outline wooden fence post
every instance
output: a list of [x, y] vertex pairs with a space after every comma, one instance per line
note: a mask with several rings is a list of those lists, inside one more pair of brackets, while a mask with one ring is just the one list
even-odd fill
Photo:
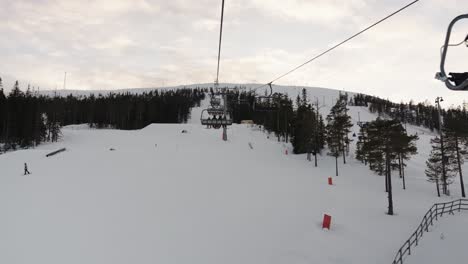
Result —
[[[426, 213], [423, 218], [416, 230], [402, 246], [397, 253], [393, 262], [393, 264], [403, 264], [403, 258], [406, 254], [411, 255], [412, 238], [414, 237], [415, 246], [418, 246], [419, 239], [423, 237], [424, 232], [429, 232], [429, 223], [433, 226], [434, 219], [434, 215], [437, 222], [439, 215], [442, 216], [446, 213], [453, 214], [457, 208], [456, 204], [458, 201], [458, 211], [464, 210], [468, 210], [468, 203], [466, 204], [463, 202], [468, 202], [468, 199], [460, 199], [449, 202], [443, 203], [437, 203], [432, 206]], [[442, 211], [439, 213], [439, 209]]]
[[426, 216], [425, 220], [426, 230], [427, 233], [428, 231], [428, 227], [429, 223], [428, 225], [428, 220]]
[[453, 206], [455, 202], [456, 201], [452, 201], [451, 203], [450, 210], [449, 214], [454, 215], [453, 208]]
[[433, 206], [431, 209], [431, 221], [430, 219], [431, 223], [431, 226], [433, 226], [433, 218], [434, 220], [433, 213]]

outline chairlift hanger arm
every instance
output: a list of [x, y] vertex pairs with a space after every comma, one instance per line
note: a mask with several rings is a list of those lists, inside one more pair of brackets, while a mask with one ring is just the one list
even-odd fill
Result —
[[272, 96], [273, 92], [272, 86], [272, 82], [268, 83], [268, 85], [270, 89], [270, 95], [268, 96]]
[[[440, 69], [440, 73], [437, 74], [437, 79], [439, 79], [445, 83], [447, 87], [448, 88], [452, 90], [468, 90], [468, 79], [457, 85], [458, 84], [452, 84], [445, 70], [445, 65], [448, 49], [450, 45], [450, 39], [454, 24], [463, 19], [468, 19], [468, 14], [464, 14], [459, 16], [458, 16], [454, 19], [453, 19], [449, 25], [446, 36], [441, 58]], [[465, 40], [465, 41], [468, 40], [468, 35]]]

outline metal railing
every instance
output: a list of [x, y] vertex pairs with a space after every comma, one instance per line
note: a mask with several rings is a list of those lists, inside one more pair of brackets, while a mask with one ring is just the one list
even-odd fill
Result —
[[402, 246], [398, 251], [392, 264], [402, 264], [404, 257], [411, 254], [412, 247], [417, 246], [421, 239], [424, 233], [429, 231], [429, 225], [433, 225], [434, 220], [437, 221], [439, 216], [440, 217], [446, 214], [454, 214], [455, 211], [468, 210], [468, 199], [460, 199], [449, 202], [443, 203], [437, 203], [432, 206], [427, 212], [424, 216], [421, 222], [416, 230]]

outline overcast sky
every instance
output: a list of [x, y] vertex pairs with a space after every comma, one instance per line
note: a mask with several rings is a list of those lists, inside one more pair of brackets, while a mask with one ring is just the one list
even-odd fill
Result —
[[[13, 80], [18, 79], [23, 87], [29, 83], [42, 89], [62, 88], [64, 71], [68, 73], [67, 89], [108, 89], [167, 86], [172, 85], [213, 82], [215, 78], [221, 0], [4, 0], [0, 0], [2, 10], [0, 28], [0, 75], [4, 80], [5, 89], [10, 90]], [[376, 95], [398, 101], [412, 98], [418, 102], [427, 99], [432, 102], [436, 96], [444, 96], [449, 103], [459, 103], [468, 98], [468, 92], [452, 92], [433, 78], [439, 66], [439, 49], [443, 42], [448, 24], [456, 16], [468, 10], [467, 0], [422, 0], [415, 5], [335, 51], [281, 80], [277, 84], [303, 85], [342, 89]], [[226, 0], [220, 82], [243, 83], [266, 83], [411, 1], [403, 0]], [[447, 70], [468, 71], [468, 48], [459, 47], [450, 50]], [[456, 25], [452, 42], [460, 42], [468, 32], [468, 20]]]

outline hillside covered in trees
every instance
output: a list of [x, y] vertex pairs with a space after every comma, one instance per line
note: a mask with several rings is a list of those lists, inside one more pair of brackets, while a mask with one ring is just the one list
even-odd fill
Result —
[[[427, 128], [433, 131], [439, 129], [439, 123], [438, 110], [436, 106], [426, 102], [415, 103], [411, 101], [408, 103], [395, 103], [388, 100], [373, 96], [361, 94], [357, 94], [349, 100], [349, 105], [354, 106], [360, 106], [367, 107], [371, 112], [383, 117], [391, 118], [400, 120], [402, 123], [406, 123]], [[443, 120], [451, 113], [457, 112], [462, 114], [466, 118], [468, 119], [468, 115], [466, 111], [462, 106], [457, 108], [448, 110], [441, 108], [441, 115]]]
[[5, 94], [0, 78], [0, 151], [5, 151], [34, 146], [46, 141], [57, 141], [60, 136], [60, 127], [75, 124], [88, 124], [92, 127], [98, 128], [133, 129], [140, 129], [152, 123], [182, 123], [187, 121], [192, 107], [199, 105], [205, 94], [201, 89], [180, 89], [172, 91], [160, 91], [156, 90], [140, 94], [124, 93], [112, 93], [105, 95], [93, 95], [76, 97], [72, 95], [64, 97], [55, 96], [51, 97], [40, 95], [31, 91], [29, 87], [23, 93], [17, 81], [10, 93]]

